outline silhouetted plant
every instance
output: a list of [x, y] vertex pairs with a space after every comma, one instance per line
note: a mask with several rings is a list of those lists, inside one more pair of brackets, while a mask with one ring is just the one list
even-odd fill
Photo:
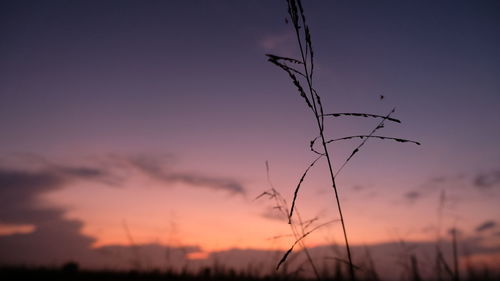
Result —
[[[360, 149], [369, 139], [374, 138], [385, 140], [393, 140], [399, 142], [410, 142], [418, 145], [421, 143], [405, 139], [375, 135], [375, 132], [383, 128], [386, 121], [400, 123], [400, 121], [391, 117], [395, 110], [393, 109], [385, 116], [375, 114], [359, 113], [325, 113], [323, 107], [321, 99], [313, 84], [314, 64], [314, 54], [309, 26], [307, 25], [304, 10], [300, 0], [287, 0], [289, 18], [295, 32], [296, 37], [300, 54], [300, 58], [291, 58], [267, 53], [268, 61], [285, 71], [289, 76], [292, 82], [310, 110], [313, 114], [318, 131], [318, 136], [313, 139], [310, 143], [310, 148], [317, 156], [308, 166], [302, 175], [295, 189], [291, 206], [288, 216], [288, 222], [291, 224], [300, 187], [310, 169], [321, 159], [326, 159], [332, 187], [334, 191], [336, 204], [338, 210], [347, 252], [347, 259], [351, 279], [355, 279], [354, 271], [355, 267], [352, 261], [352, 257], [347, 234], [346, 225], [342, 211], [338, 188], [336, 184], [336, 178], [345, 166]], [[334, 117], [349, 116], [381, 119], [377, 125], [369, 134], [349, 136], [342, 138], [329, 140], [325, 138], [325, 117]], [[333, 161], [328, 149], [328, 145], [337, 141], [353, 139], [359, 137], [362, 141], [351, 153], [336, 172], [334, 172]], [[309, 232], [298, 238], [291, 248], [287, 251], [278, 264], [277, 269], [285, 261], [293, 249]], [[320, 151], [315, 146], [318, 139], [321, 145]]]
[[[318, 280], [321, 279], [320, 273], [317, 267], [313, 261], [313, 259], [309, 251], [304, 242], [304, 239], [311, 233], [320, 228], [340, 220], [333, 220], [319, 224], [318, 225], [319, 218], [315, 217], [304, 221], [297, 210], [295, 211], [297, 222], [291, 220], [289, 217], [290, 210], [286, 200], [275, 188], [270, 178], [269, 164], [266, 160], [266, 167], [267, 179], [270, 189], [257, 196], [255, 200], [265, 196], [274, 202], [274, 208], [282, 218], [289, 220], [289, 223], [292, 235], [281, 235], [273, 237], [274, 239], [291, 236], [295, 237], [295, 242], [293, 244], [281, 259], [275, 269], [279, 269], [280, 265], [286, 260], [292, 252], [295, 246], [299, 245], [306, 257], [306, 261], [310, 265], [315, 276]], [[301, 270], [300, 266], [297, 270]]]

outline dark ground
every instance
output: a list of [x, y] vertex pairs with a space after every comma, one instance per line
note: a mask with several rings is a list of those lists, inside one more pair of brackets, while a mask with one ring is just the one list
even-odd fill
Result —
[[[108, 281], [117, 280], [123, 281], [134, 280], [147, 280], [145, 281], [164, 280], [198, 281], [205, 280], [238, 281], [297, 281], [308, 280], [293, 275], [277, 274], [273, 276], [260, 277], [247, 273], [230, 270], [216, 270], [209, 268], [204, 269], [196, 273], [164, 271], [116, 271], [80, 270], [77, 264], [73, 263], [68, 263], [59, 268], [41, 267], [5, 266], [0, 266], [0, 280], [49, 280], [53, 281], [62, 280], [90, 280], [95, 281], [104, 280]], [[483, 270], [472, 273], [459, 281], [500, 281], [500, 275]], [[336, 275], [338, 276], [325, 277], [323, 280], [347, 281], [346, 275]], [[431, 280], [423, 280], [418, 276], [413, 276], [401, 280], [416, 281], [433, 281]], [[358, 281], [383, 281], [377, 278], [359, 278]], [[439, 281], [456, 281], [453, 278], [444, 278]]]

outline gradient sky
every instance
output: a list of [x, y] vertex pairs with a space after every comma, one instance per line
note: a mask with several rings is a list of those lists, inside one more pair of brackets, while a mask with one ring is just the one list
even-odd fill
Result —
[[[0, 1], [0, 191], [2, 203], [0, 218], [0, 244], [22, 246], [25, 240], [35, 237], [34, 244], [53, 240], [66, 241], [53, 230], [68, 227], [67, 242], [90, 248], [152, 244], [175, 247], [192, 246], [193, 257], [230, 249], [284, 249], [292, 243], [290, 239], [268, 240], [275, 235], [289, 234], [288, 225], [274, 213], [271, 200], [252, 200], [270, 187], [266, 179], [265, 161], [269, 161], [271, 182], [289, 202], [303, 169], [315, 158], [307, 146], [316, 133], [314, 120], [284, 73], [266, 61], [265, 54], [297, 55], [296, 45], [290, 25], [285, 24], [286, 2], [278, 1], [53, 1]], [[499, 248], [500, 187], [500, 1], [306, 1], [305, 6], [316, 56], [316, 84], [327, 112], [364, 112], [384, 115], [396, 106], [396, 116], [403, 124], [388, 124], [381, 134], [420, 141], [422, 146], [377, 140], [369, 141], [337, 178], [349, 233], [354, 245], [383, 243], [402, 239], [412, 241], [435, 241], [438, 227], [445, 237], [447, 228], [458, 227], [465, 239], [482, 237], [485, 244]], [[328, 221], [338, 217], [323, 161], [307, 177], [297, 203], [304, 217]], [[329, 138], [368, 133], [377, 124], [377, 120], [338, 118], [326, 123]], [[313, 246], [342, 241], [338, 223], [312, 234], [307, 243]], [[332, 147], [336, 168], [359, 142], [344, 142]], [[29, 262], [37, 254], [27, 251], [18, 257], [1, 256], [3, 262]], [[439, 216], [441, 193], [446, 198]]]

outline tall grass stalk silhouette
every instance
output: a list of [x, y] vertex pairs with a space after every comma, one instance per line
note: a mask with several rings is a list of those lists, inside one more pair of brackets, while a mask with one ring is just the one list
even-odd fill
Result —
[[[295, 209], [296, 222], [291, 220], [289, 216], [290, 212], [290, 209], [286, 200], [275, 188], [270, 178], [269, 164], [266, 160], [266, 167], [267, 179], [270, 189], [265, 191], [255, 198], [255, 200], [265, 196], [270, 200], [274, 201], [274, 205], [273, 209], [277, 210], [280, 216], [288, 220], [292, 235], [295, 239], [295, 241], [278, 263], [275, 269], [279, 269], [280, 265], [286, 261], [288, 257], [292, 252], [296, 245], [299, 245], [306, 257], [306, 261], [310, 265], [313, 272], [317, 279], [321, 279], [320, 273], [309, 251], [304, 242], [304, 239], [310, 234], [316, 230], [338, 221], [339, 220], [331, 220], [317, 225], [319, 218], [315, 217], [311, 219], [303, 220], [298, 210]], [[285, 237], [286, 236], [281, 235], [273, 237], [273, 239]], [[300, 268], [296, 270], [300, 270]]]
[[[374, 138], [385, 140], [393, 140], [399, 142], [410, 142], [419, 145], [420, 143], [414, 141], [398, 138], [375, 135], [375, 132], [383, 128], [386, 121], [400, 123], [400, 121], [391, 117], [395, 110], [393, 109], [385, 116], [375, 114], [359, 113], [329, 113], [325, 114], [320, 96], [314, 87], [314, 54], [309, 26], [307, 24], [303, 7], [300, 0], [287, 0], [288, 12], [289, 18], [296, 36], [298, 47], [300, 54], [300, 58], [291, 58], [267, 53], [268, 61], [285, 71], [312, 113], [318, 130], [318, 136], [310, 142], [310, 150], [318, 155], [308, 166], [302, 175], [296, 188], [295, 189], [291, 207], [288, 216], [288, 223], [291, 224], [300, 187], [311, 168], [321, 159], [326, 159], [331, 186], [334, 192], [335, 200], [339, 215], [345, 243], [350, 275], [353, 281], [355, 278], [355, 268], [352, 257], [344, 215], [342, 210], [339, 192], [336, 182], [336, 177], [352, 158], [369, 139]], [[338, 139], [327, 140], [325, 136], [325, 117], [341, 117], [344, 116], [349, 116], [381, 119], [377, 125], [369, 134], [350, 136]], [[334, 173], [333, 160], [328, 145], [334, 142], [357, 138], [362, 139], [361, 143], [357, 146], [342, 164], [338, 170]], [[285, 261], [295, 245], [307, 235], [299, 237], [299, 238], [285, 254], [278, 264], [278, 268]], [[319, 151], [314, 145], [319, 141], [321, 146]]]

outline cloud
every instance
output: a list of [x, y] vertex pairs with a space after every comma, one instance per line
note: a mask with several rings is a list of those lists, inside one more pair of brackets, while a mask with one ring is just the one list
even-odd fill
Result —
[[[450, 193], [445, 192], [451, 188], [455, 191], [458, 189], [462, 189], [466, 187], [464, 179], [464, 175], [460, 174], [454, 174], [456, 175], [442, 176], [438, 176], [432, 177], [419, 184], [413, 188], [414, 189], [403, 194], [403, 198], [411, 202], [428, 198], [432, 198], [434, 196], [439, 196], [435, 193], [440, 193], [439, 197], [440, 199], [440, 204], [444, 204], [451, 205], [456, 204], [457, 198], [454, 196], [449, 196]], [[452, 195], [456, 192], [451, 192]], [[445, 193], [449, 194], [447, 197]]]
[[0, 170], [0, 204], [3, 208], [0, 208], [0, 221], [8, 223], [34, 223], [60, 216], [62, 211], [54, 208], [48, 209], [41, 209], [37, 208], [38, 203], [38, 197], [43, 193], [56, 190], [62, 187], [64, 180], [61, 176], [55, 173], [49, 172], [16, 171], [12, 170]]
[[418, 200], [420, 200], [438, 191], [441, 186], [453, 180], [453, 179], [447, 177], [442, 176], [438, 177], [434, 177], [427, 180], [423, 183], [417, 186], [414, 190], [407, 192], [403, 195], [404, 199], [409, 201], [413, 203]]
[[63, 167], [59, 167], [59, 170], [63, 175], [70, 176], [77, 178], [86, 179], [97, 179], [107, 177], [109, 174], [105, 171], [102, 169], [86, 167], [67, 167], [61, 166]]
[[38, 170], [28, 169], [16, 169], [0, 168], [0, 204], [2, 207], [0, 210], [0, 221], [11, 223], [25, 223], [36, 222], [60, 216], [63, 210], [56, 208], [40, 208], [39, 196], [45, 193], [58, 190], [78, 180], [95, 181], [107, 182], [111, 176], [106, 170], [95, 168], [66, 166], [46, 165]]
[[245, 194], [245, 190], [242, 184], [234, 179], [220, 177], [206, 176], [197, 173], [179, 172], [173, 172], [171, 168], [167, 169], [164, 167], [171, 162], [157, 157], [147, 157], [137, 158], [133, 161], [124, 157], [107, 158], [101, 165], [72, 165], [54, 164], [39, 158], [36, 165], [28, 165], [24, 168], [9, 168], [8, 163], [0, 162], [0, 222], [5, 224], [18, 225], [26, 224], [31, 225], [37, 225], [46, 221], [61, 220], [66, 210], [60, 208], [52, 207], [41, 207], [40, 196], [46, 193], [56, 191], [79, 181], [90, 181], [102, 183], [109, 186], [115, 186], [121, 183], [125, 178], [117, 175], [130, 176], [130, 168], [134, 169], [150, 177], [166, 183], [175, 183], [180, 182], [192, 186], [225, 191], [234, 194]]
[[484, 222], [478, 226], [476, 227], [475, 231], [478, 232], [483, 232], [490, 229], [494, 228], [498, 225], [497, 224], [495, 221], [489, 220]]
[[146, 176], [164, 183], [183, 183], [189, 186], [224, 191], [234, 194], [245, 194], [246, 190], [241, 181], [228, 177], [210, 176], [195, 172], [185, 172], [174, 171], [172, 167], [172, 156], [165, 157], [149, 156], [133, 157], [115, 156], [106, 158], [89, 165], [76, 165], [55, 164], [43, 159], [38, 159], [36, 169], [26, 168], [9, 169], [5, 163], [0, 163], [0, 203], [9, 204], [26, 202], [31, 205], [39, 193], [56, 190], [76, 181], [94, 181], [110, 186], [119, 186], [130, 177], [132, 172], [138, 172]]
[[58, 169], [47, 169], [38, 171], [16, 170], [0, 169], [0, 203], [2, 207], [0, 211], [0, 221], [14, 224], [29, 224], [35, 227], [33, 232], [29, 233], [0, 236], [0, 246], [2, 250], [0, 254], [0, 262], [5, 263], [41, 262], [48, 261], [48, 252], [51, 261], [63, 262], [72, 256], [87, 252], [94, 240], [93, 238], [81, 234], [82, 222], [75, 220], [69, 220], [64, 218], [65, 209], [50, 207], [42, 207], [38, 199], [42, 194], [60, 189], [74, 177], [79, 176], [69, 174]]
[[409, 200], [414, 201], [418, 199], [422, 196], [420, 192], [414, 191], [410, 191], [412, 192], [408, 192], [404, 194], [404, 197]]
[[500, 170], [495, 170], [497, 171], [490, 171], [492, 172], [478, 174], [474, 179], [473, 183], [475, 187], [485, 190], [497, 185], [500, 185]]
[[[71, 259], [76, 261], [86, 268], [139, 269], [166, 268], [180, 269], [188, 264], [195, 271], [205, 266], [210, 266], [216, 263], [242, 270], [248, 270], [251, 265], [265, 273], [272, 273], [277, 262], [284, 253], [280, 251], [247, 249], [235, 249], [210, 253], [207, 259], [195, 260], [188, 260], [188, 254], [203, 251], [197, 246], [173, 247], [156, 244], [138, 245], [114, 245], [92, 249], [93, 237], [82, 234], [83, 222], [65, 218], [65, 209], [49, 207], [41, 207], [38, 203], [40, 195], [63, 188], [78, 180], [100, 180], [109, 176], [108, 170], [77, 167], [69, 168], [56, 168], [51, 167], [37, 171], [0, 169], [0, 199], [3, 205], [0, 209], [0, 220], [15, 223], [27, 223], [35, 225], [35, 232], [0, 236], [0, 264], [58, 265]], [[420, 261], [435, 253], [435, 242], [407, 242], [405, 246], [397, 242], [369, 245], [370, 253], [381, 275], [400, 277], [402, 273], [394, 271], [394, 266], [407, 259], [408, 251], [418, 256]], [[461, 239], [461, 246], [467, 249], [469, 255], [494, 255], [500, 253], [500, 246], [483, 246], [480, 239]], [[332, 251], [332, 245], [309, 248], [311, 255], [318, 260], [325, 260], [339, 255]], [[297, 248], [292, 254], [294, 258], [290, 258], [290, 269], [304, 265], [305, 256]], [[352, 245], [353, 255], [359, 259], [354, 262], [363, 266], [366, 246]], [[166, 173], [155, 164], [151, 166], [149, 173], [159, 172], [161, 177], [167, 176], [174, 178], [167, 181], [184, 181], [171, 176], [179, 173]], [[478, 232], [495, 227], [497, 222], [488, 221], [477, 227]], [[444, 253], [451, 253], [451, 244], [445, 240], [442, 244]]]
[[164, 267], [167, 254], [171, 257], [168, 261], [170, 267], [179, 269], [186, 264], [186, 257], [188, 253], [200, 251], [197, 246], [172, 247], [155, 244], [127, 246], [120, 245], [91, 248], [96, 239], [82, 233], [83, 223], [78, 220], [69, 219], [65, 217], [66, 209], [42, 205], [39, 199], [43, 194], [61, 189], [79, 180], [102, 180], [110, 177], [110, 173], [105, 169], [47, 165], [43, 169], [37, 170], [6, 169], [0, 167], [0, 222], [12, 225], [34, 225], [34, 230], [28, 233], [10, 233], [0, 236], [0, 265], [14, 264], [43, 265], [59, 265], [71, 260], [79, 262], [83, 267], [104, 268], [115, 268], [129, 269], [137, 264], [137, 258], [142, 260], [141, 266], [149, 266], [159, 268]]
[[369, 187], [360, 185], [354, 185], [352, 188], [353, 191], [362, 191], [367, 189]]
[[244, 195], [246, 191], [243, 185], [238, 181], [234, 179], [222, 177], [208, 176], [194, 172], [176, 172], [166, 167], [168, 163], [156, 158], [145, 157], [136, 158], [130, 159], [130, 164], [150, 177], [165, 183], [183, 183], [192, 186], [224, 191], [234, 194], [240, 194]]
[[[61, 264], [70, 259], [78, 262], [87, 267], [130, 268], [132, 264], [137, 264], [137, 252], [144, 260], [141, 265], [148, 266], [165, 267], [166, 256], [170, 256], [169, 266], [180, 268], [186, 264], [187, 254], [200, 251], [196, 246], [172, 247], [155, 244], [127, 246], [120, 245], [92, 248], [95, 238], [82, 234], [83, 222], [66, 218], [66, 208], [43, 205], [40, 199], [44, 194], [60, 190], [78, 182], [96, 182], [111, 186], [119, 186], [135, 172], [167, 183], [181, 182], [190, 186], [206, 188], [240, 194], [245, 194], [245, 189], [239, 181], [229, 178], [206, 176], [197, 173], [175, 172], [169, 166], [172, 160], [155, 157], [143, 157], [132, 162], [128, 157], [109, 157], [90, 165], [77, 165], [55, 164], [43, 159], [25, 162], [10, 162], [0, 161], [0, 223], [13, 227], [29, 225], [32, 229], [28, 233], [10, 232], [0, 235], [0, 264], [16, 264], [47, 265]], [[150, 261], [148, 257], [156, 257]]]

